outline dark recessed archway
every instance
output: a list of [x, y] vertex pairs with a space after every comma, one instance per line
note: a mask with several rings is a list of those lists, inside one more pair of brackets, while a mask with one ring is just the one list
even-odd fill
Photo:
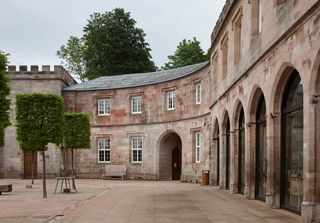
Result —
[[165, 134], [160, 141], [159, 148], [159, 180], [180, 180], [181, 176], [181, 169], [182, 163], [181, 165], [182, 155], [182, 144], [180, 136], [176, 133], [174, 132], [170, 132], [166, 134]]
[[244, 194], [245, 182], [245, 122], [244, 111], [242, 107], [241, 106], [238, 123], [238, 191], [240, 194]]
[[222, 128], [223, 132], [222, 131], [223, 137], [223, 151], [220, 152], [222, 152], [223, 162], [224, 165], [222, 166], [221, 171], [224, 172], [222, 176], [224, 176], [224, 181], [223, 188], [226, 189], [230, 189], [230, 181], [231, 173], [230, 168], [231, 164], [230, 141], [231, 136], [230, 121], [229, 116], [227, 112], [225, 112], [223, 122]]
[[297, 70], [292, 70], [288, 80], [284, 89], [284, 92], [282, 96], [281, 111], [281, 184], [281, 207], [288, 210], [298, 213], [301, 213], [301, 205], [303, 198], [303, 88], [300, 76]]
[[256, 118], [255, 120], [256, 124], [256, 128], [255, 149], [256, 147], [255, 155], [256, 153], [255, 160], [256, 165], [255, 172], [255, 199], [265, 202], [266, 198], [265, 196], [266, 192], [267, 169], [266, 145], [266, 105], [264, 97], [262, 93], [261, 92], [256, 111]]
[[214, 185], [218, 186], [220, 181], [220, 141], [219, 126], [218, 119], [216, 119], [214, 123], [212, 138], [212, 149], [211, 153], [213, 165], [212, 164], [212, 169], [211, 171], [215, 174], [211, 174], [213, 175], [213, 185]]

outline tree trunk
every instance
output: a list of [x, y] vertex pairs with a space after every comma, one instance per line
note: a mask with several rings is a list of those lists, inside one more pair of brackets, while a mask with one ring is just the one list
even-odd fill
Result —
[[43, 159], [43, 198], [47, 198], [46, 183], [46, 171], [45, 156], [45, 150], [42, 151]]
[[72, 178], [74, 175], [74, 152], [72, 148], [71, 151], [71, 155], [72, 169]]
[[63, 163], [63, 167], [62, 174], [64, 178], [66, 175], [66, 153], [64, 147], [65, 146], [61, 146], [62, 157]]
[[34, 182], [34, 152], [36, 151], [32, 151], [31, 157], [32, 155], [31, 162], [31, 180], [32, 178], [31, 183], [33, 186]]

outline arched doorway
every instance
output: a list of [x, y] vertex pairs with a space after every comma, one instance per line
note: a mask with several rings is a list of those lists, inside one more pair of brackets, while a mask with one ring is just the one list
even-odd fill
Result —
[[240, 115], [239, 114], [238, 133], [238, 191], [240, 194], [244, 194], [245, 180], [245, 121], [243, 108], [241, 108]]
[[181, 170], [182, 148], [182, 144], [181, 139], [177, 133], [173, 132], [168, 132], [161, 140], [159, 146], [159, 180], [180, 180], [181, 178]]
[[264, 96], [261, 94], [256, 112], [256, 155], [255, 188], [255, 198], [258, 200], [265, 202], [266, 198], [265, 196], [266, 192], [267, 167], [266, 148], [266, 108]]
[[220, 177], [220, 140], [219, 127], [218, 120], [216, 119], [214, 127], [213, 138], [212, 137], [213, 143], [213, 153], [212, 155], [214, 160], [213, 164], [214, 163], [212, 171], [215, 173], [214, 178], [214, 185], [219, 185]]
[[181, 176], [181, 151], [177, 146], [172, 152], [172, 180], [180, 180]]
[[223, 150], [224, 150], [222, 155], [223, 162], [222, 173], [221, 177], [224, 177], [225, 183], [224, 185], [223, 185], [225, 189], [230, 189], [230, 166], [230, 120], [228, 115], [226, 112], [223, 124]]
[[280, 199], [281, 207], [296, 213], [301, 213], [301, 205], [303, 198], [303, 88], [300, 76], [297, 70], [293, 70], [288, 80], [282, 97], [281, 112], [282, 116], [281, 117], [281, 188]]

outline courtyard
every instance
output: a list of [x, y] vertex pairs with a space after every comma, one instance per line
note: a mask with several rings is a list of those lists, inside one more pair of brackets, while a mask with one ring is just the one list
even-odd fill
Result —
[[0, 223], [36, 222], [105, 222], [115, 223], [130, 222], [148, 223], [155, 222], [189, 223], [229, 222], [282, 223], [301, 222], [301, 217], [282, 210], [270, 209], [262, 202], [251, 200], [246, 200], [243, 196], [230, 194], [228, 191], [220, 190], [216, 187], [202, 186], [198, 184], [186, 183], [175, 181], [135, 181], [76, 179], [77, 193], [60, 193], [60, 188], [54, 194], [56, 180], [52, 179], [47, 181], [48, 199], [42, 199], [42, 180], [36, 180], [31, 190], [25, 187], [30, 184], [31, 180], [12, 179], [1, 179], [0, 184], [13, 183], [13, 192], [0, 195]]

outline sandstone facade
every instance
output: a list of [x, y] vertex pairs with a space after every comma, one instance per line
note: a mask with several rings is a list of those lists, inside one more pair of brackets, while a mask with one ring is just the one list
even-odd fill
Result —
[[[30, 166], [30, 154], [24, 153], [19, 147], [19, 145], [16, 139], [15, 127], [16, 121], [15, 122], [16, 109], [15, 102], [17, 94], [34, 93], [51, 93], [61, 95], [63, 87], [75, 84], [77, 82], [60, 66], [55, 66], [53, 70], [50, 70], [50, 66], [43, 66], [40, 71], [38, 66], [33, 66], [28, 70], [28, 66], [20, 66], [18, 71], [15, 66], [9, 66], [8, 70], [8, 74], [10, 78], [10, 85], [11, 91], [9, 97], [11, 101], [10, 112], [10, 121], [12, 125], [5, 129], [5, 147], [0, 149], [0, 176], [5, 178], [20, 177], [30, 177], [31, 170], [27, 170]], [[46, 154], [47, 172], [49, 176], [56, 176], [60, 173], [61, 167], [61, 151], [53, 145], [49, 145], [48, 150]], [[42, 159], [39, 153], [34, 159], [38, 161], [35, 164], [35, 171], [36, 175], [40, 175], [42, 171]]]
[[[318, 157], [319, 149], [319, 136], [318, 132], [319, 116], [318, 102], [319, 88], [319, 34], [319, 1], [308, 0], [302, 1], [228, 1], [212, 34], [211, 59], [211, 68], [213, 80], [211, 96], [212, 136], [212, 149], [213, 157], [211, 161], [212, 183], [228, 190], [232, 193], [243, 193], [248, 199], [257, 199], [265, 201], [270, 207], [287, 209], [296, 213], [301, 213], [305, 222], [320, 221], [319, 196], [320, 189]], [[242, 110], [245, 122], [244, 129], [240, 132], [240, 123], [239, 118]], [[264, 121], [260, 121], [258, 117], [261, 113], [262, 106]], [[263, 190], [262, 197], [258, 194]]]
[[[254, 0], [228, 0], [211, 35], [210, 63], [190, 66], [172, 71], [149, 74], [135, 74], [98, 79], [77, 85], [69, 78], [65, 79], [58, 72], [40, 76], [36, 71], [28, 74], [24, 72], [18, 73], [9, 68], [9, 74], [12, 80], [12, 100], [17, 92], [50, 92], [64, 95], [65, 101], [65, 109], [69, 112], [86, 112], [91, 116], [91, 150], [78, 150], [75, 156], [78, 177], [103, 178], [106, 165], [127, 165], [127, 179], [137, 179], [199, 181], [202, 170], [210, 170], [210, 183], [233, 193], [239, 193], [249, 199], [256, 199], [265, 202], [272, 208], [282, 208], [302, 215], [304, 222], [320, 222], [320, 163], [318, 162], [320, 150], [320, 102], [320, 0], [274, 0], [270, 1]], [[0, 164], [2, 177], [23, 176], [23, 158], [14, 137], [14, 102], [11, 109], [13, 127], [9, 127], [6, 132], [6, 146], [1, 152]], [[49, 155], [51, 173], [58, 175], [60, 164], [59, 150], [52, 150]], [[200, 88], [201, 103], [197, 103], [197, 92]]]
[[[64, 90], [66, 112], [87, 112], [90, 116], [92, 129], [91, 150], [85, 151], [77, 151], [77, 175], [84, 177], [102, 177], [105, 171], [105, 165], [122, 164], [127, 165], [127, 178], [134, 179], [172, 180], [172, 174], [172, 153], [176, 146], [182, 153], [181, 180], [188, 180], [197, 181], [202, 170], [209, 170], [209, 143], [208, 139], [210, 134], [210, 113], [209, 106], [210, 102], [209, 91], [211, 80], [208, 63], [204, 63], [199, 69], [184, 77], [164, 82], [156, 80], [154, 84], [144, 86], [130, 87], [136, 80], [134, 74], [121, 77], [130, 80], [127, 88], [117, 89], [117, 86], [113, 85], [96, 90], [97, 84], [89, 81], [81, 86], [73, 86]], [[100, 138], [110, 138], [110, 159], [106, 162], [99, 161], [98, 146]], [[132, 139], [135, 135], [142, 138], [142, 162], [132, 163]], [[99, 99], [110, 99], [110, 115], [99, 115], [98, 104]], [[142, 108], [141, 113], [133, 114], [132, 109], [132, 99], [135, 95], [142, 98]], [[195, 163], [195, 132], [201, 133], [200, 148], [200, 161]], [[176, 106], [174, 110], [167, 110], [167, 96], [170, 91], [175, 91]], [[201, 103], [196, 104], [195, 93], [197, 84], [201, 84]], [[151, 74], [157, 79], [162, 72]], [[109, 78], [106, 78], [105, 82], [110, 82]]]

